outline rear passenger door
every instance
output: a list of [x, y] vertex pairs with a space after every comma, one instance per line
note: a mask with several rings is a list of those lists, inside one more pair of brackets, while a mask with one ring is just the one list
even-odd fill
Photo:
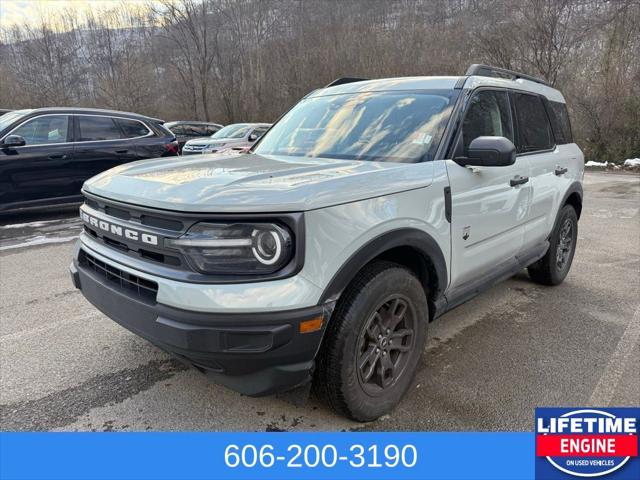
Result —
[[[451, 160], [446, 162], [450, 185], [452, 206], [451, 219], [451, 289], [464, 288], [476, 281], [501, 271], [514, 262], [523, 245], [524, 233], [523, 228], [527, 217], [530, 198], [530, 184], [524, 180], [529, 174], [528, 158], [520, 156], [511, 166], [491, 167], [464, 167]], [[465, 109], [461, 130], [458, 135], [453, 157], [468, 156], [468, 148], [472, 140], [480, 136], [503, 136], [514, 142], [513, 122], [508, 92], [504, 90], [482, 89], [474, 92]], [[523, 179], [520, 183], [511, 185], [513, 179]]]
[[96, 115], [74, 114], [75, 125], [74, 168], [73, 181], [78, 191], [86, 179], [120, 164], [132, 161], [138, 158], [135, 141], [129, 138], [124, 138], [125, 134], [117, 121], [121, 120], [113, 117]]
[[511, 92], [517, 135], [516, 143], [518, 159], [527, 159], [529, 163], [531, 194], [531, 204], [524, 229], [524, 249], [532, 248], [544, 242], [552, 229], [561, 195], [561, 183], [562, 169], [567, 167], [567, 160], [556, 145], [544, 98], [538, 95], [520, 92]]

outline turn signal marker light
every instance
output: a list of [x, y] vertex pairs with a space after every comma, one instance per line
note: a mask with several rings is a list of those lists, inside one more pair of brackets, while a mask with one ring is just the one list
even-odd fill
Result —
[[304, 321], [299, 324], [299, 329], [300, 333], [309, 333], [320, 330], [323, 324], [323, 316], [319, 316], [312, 319]]

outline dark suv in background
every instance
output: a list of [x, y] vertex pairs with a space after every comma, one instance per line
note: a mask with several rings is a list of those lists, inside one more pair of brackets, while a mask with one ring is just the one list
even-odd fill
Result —
[[81, 108], [39, 108], [31, 110], [18, 110], [4, 114], [0, 119], [0, 213], [35, 208], [53, 207], [81, 201], [80, 189], [85, 180], [116, 165], [142, 159], [178, 155], [178, 144], [174, 134], [162, 125], [164, 121], [131, 113]]
[[220, 130], [224, 126], [216, 123], [192, 121], [172, 121], [164, 124], [176, 137], [179, 144], [180, 153], [184, 145], [188, 141], [197, 138], [208, 137]]
[[105, 170], [124, 163], [142, 159], [178, 155], [178, 144], [174, 134], [166, 128], [161, 120], [131, 113], [105, 110], [73, 108], [43, 108], [37, 109], [12, 111], [0, 117], [0, 213], [13, 212], [25, 209], [51, 207], [81, 202], [80, 190], [85, 180]]

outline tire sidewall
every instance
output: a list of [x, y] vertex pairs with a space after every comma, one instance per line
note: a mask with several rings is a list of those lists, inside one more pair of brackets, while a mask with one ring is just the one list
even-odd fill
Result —
[[[342, 320], [348, 324], [347, 335], [342, 344], [341, 354], [345, 360], [341, 365], [342, 393], [352, 415], [361, 420], [373, 420], [391, 410], [402, 398], [412, 383], [425, 344], [428, 318], [428, 311], [424, 291], [419, 281], [403, 267], [386, 269], [375, 277], [359, 292]], [[373, 396], [364, 391], [358, 379], [356, 360], [360, 335], [367, 321], [379, 306], [383, 299], [394, 293], [399, 293], [407, 297], [409, 306], [416, 319], [416, 329], [414, 343], [406, 367], [394, 386], [379, 395]]]
[[[550, 259], [551, 275], [554, 284], [558, 284], [563, 281], [570, 271], [577, 244], [578, 224], [577, 219], [577, 215], [573, 207], [566, 205], [561, 211], [551, 239], [551, 244], [553, 248]], [[565, 264], [564, 268], [560, 270], [557, 265], [556, 259], [556, 255], [559, 244], [560, 234], [562, 227], [568, 218], [572, 224], [572, 244], [570, 254]]]

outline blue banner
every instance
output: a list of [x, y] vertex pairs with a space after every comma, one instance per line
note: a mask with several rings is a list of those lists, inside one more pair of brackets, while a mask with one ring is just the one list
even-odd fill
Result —
[[35, 479], [243, 479], [247, 480], [294, 479], [391, 479], [398, 480], [533, 479], [535, 452], [534, 433], [144, 433], [0, 433], [0, 476], [1, 480]]

